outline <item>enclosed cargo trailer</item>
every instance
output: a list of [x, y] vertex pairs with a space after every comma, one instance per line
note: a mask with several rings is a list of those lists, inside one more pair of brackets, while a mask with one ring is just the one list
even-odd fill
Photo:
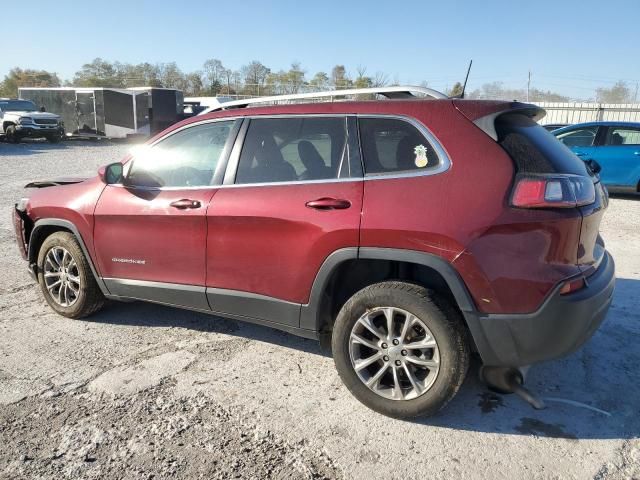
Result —
[[19, 88], [19, 97], [32, 101], [46, 110], [61, 116], [65, 124], [65, 128], [67, 136], [123, 138], [133, 135], [148, 136], [158, 132], [180, 119], [177, 110], [182, 111], [182, 92], [176, 89], [136, 88], [127, 89], [58, 87], [60, 88]]
[[174, 89], [151, 87], [135, 87], [127, 90], [139, 92], [146, 92], [148, 95], [148, 116], [150, 127], [150, 132], [152, 135], [161, 131], [180, 120], [183, 119], [184, 99], [183, 92], [179, 90]]

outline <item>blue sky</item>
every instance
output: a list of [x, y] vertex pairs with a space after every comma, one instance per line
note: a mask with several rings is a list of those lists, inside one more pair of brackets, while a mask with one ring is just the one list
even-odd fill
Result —
[[490, 81], [503, 81], [508, 87], [526, 87], [527, 71], [532, 70], [532, 87], [558, 91], [574, 97], [590, 98], [596, 86], [607, 86], [622, 78], [634, 86], [640, 79], [638, 48], [640, 44], [640, 0], [505, 1], [501, 0], [395, 1], [391, 2], [328, 0], [310, 2], [250, 0], [230, 2], [198, 1], [112, 1], [94, 4], [60, 0], [55, 2], [22, 2], [2, 24], [3, 38], [17, 42], [10, 48], [3, 48], [0, 57], [0, 77], [16, 66], [56, 71], [62, 78], [71, 78], [76, 70], [96, 57], [133, 63], [175, 61], [183, 71], [198, 70], [206, 58], [220, 58], [228, 68], [237, 69], [252, 60], [259, 60], [273, 70], [287, 69], [292, 61], [300, 61], [309, 78], [319, 70], [328, 72], [337, 63], [344, 64], [353, 75], [358, 65], [366, 66], [370, 75], [380, 71], [403, 83], [417, 84], [425, 80], [433, 87], [443, 89], [463, 77], [469, 59], [473, 57], [474, 65], [469, 83], [470, 90]]

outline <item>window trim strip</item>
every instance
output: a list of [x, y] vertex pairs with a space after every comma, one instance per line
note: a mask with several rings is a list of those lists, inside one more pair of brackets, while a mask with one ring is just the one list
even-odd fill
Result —
[[[231, 120], [240, 121], [240, 126], [230, 153], [223, 161], [225, 165], [223, 184], [214, 184], [206, 186], [186, 187], [126, 187], [143, 190], [163, 191], [180, 190], [203, 190], [225, 188], [238, 188], [295, 185], [388, 180], [407, 178], [422, 177], [441, 174], [449, 170], [453, 163], [448, 153], [428, 127], [413, 117], [397, 114], [352, 114], [348, 113], [330, 114], [301, 114], [243, 115], [220, 117], [187, 124], [155, 140], [150, 146], [154, 145], [167, 137], [185, 129], [204, 124]], [[296, 117], [332, 117], [345, 118], [347, 136], [350, 132], [348, 123], [350, 118], [374, 118], [397, 119], [407, 122], [416, 128], [433, 147], [440, 161], [439, 166], [428, 170], [422, 170], [388, 173], [366, 174], [357, 177], [313, 180], [302, 180], [274, 182], [235, 184], [235, 177], [240, 155], [250, 120], [265, 118], [294, 118]], [[364, 167], [358, 128], [358, 134], [357, 143], [360, 150], [360, 168], [364, 171]], [[109, 186], [124, 187], [122, 183]], [[349, 153], [350, 161], [354, 157]]]

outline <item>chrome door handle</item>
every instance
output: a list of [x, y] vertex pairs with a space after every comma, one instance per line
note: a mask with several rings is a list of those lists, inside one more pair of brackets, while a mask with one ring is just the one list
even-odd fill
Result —
[[200, 208], [201, 202], [197, 200], [187, 199], [180, 199], [170, 203], [170, 206], [179, 209], [191, 209]]
[[633, 153], [635, 154], [633, 155], [640, 156], [640, 151], [637, 151]]
[[576, 152], [575, 155], [581, 157], [586, 155], [586, 153], [582, 152]]

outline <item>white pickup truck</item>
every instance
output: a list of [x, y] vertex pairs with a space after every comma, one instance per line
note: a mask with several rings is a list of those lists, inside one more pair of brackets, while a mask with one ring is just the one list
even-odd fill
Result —
[[64, 137], [64, 125], [59, 115], [46, 112], [42, 109], [39, 110], [34, 103], [28, 100], [16, 99], [4, 99], [0, 98], [0, 135], [4, 136], [7, 142], [12, 143], [18, 143], [21, 139], [26, 137], [33, 138], [45, 138], [52, 143], [57, 143]]

